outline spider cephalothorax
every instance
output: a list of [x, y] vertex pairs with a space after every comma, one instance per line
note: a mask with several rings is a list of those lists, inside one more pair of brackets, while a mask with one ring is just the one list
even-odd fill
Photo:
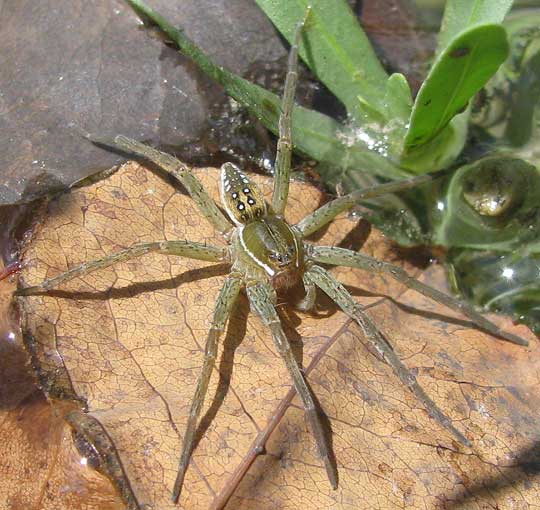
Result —
[[184, 240], [169, 240], [138, 244], [98, 260], [75, 267], [36, 286], [20, 289], [17, 294], [24, 295], [47, 291], [73, 278], [152, 251], [178, 256], [230, 265], [230, 272], [218, 296], [207, 338], [204, 360], [185, 430], [179, 470], [173, 491], [173, 500], [178, 501], [194, 442], [196, 430], [217, 352], [218, 341], [231, 314], [240, 291], [245, 289], [252, 310], [270, 330], [277, 351], [283, 359], [304, 408], [331, 485], [337, 487], [337, 475], [313, 397], [283, 329], [276, 308], [276, 292], [301, 282], [305, 289], [305, 298], [293, 305], [306, 311], [314, 307], [317, 288], [326, 294], [353, 320], [359, 324], [367, 340], [401, 380], [416, 396], [435, 420], [449, 431], [463, 444], [469, 444], [468, 440], [438, 408], [419, 385], [415, 377], [401, 361], [370, 318], [342, 284], [323, 266], [328, 265], [352, 267], [389, 275], [411, 288], [469, 317], [481, 328], [510, 342], [526, 345], [526, 341], [512, 334], [504, 332], [467, 305], [412, 278], [401, 268], [344, 248], [319, 246], [305, 241], [309, 236], [331, 222], [337, 215], [353, 206], [358, 200], [410, 187], [431, 180], [434, 176], [426, 175], [358, 191], [327, 203], [293, 226], [283, 219], [288, 197], [291, 149], [291, 117], [296, 79], [297, 51], [300, 29], [299, 25], [291, 51], [282, 107], [273, 191], [271, 204], [266, 204], [262, 194], [255, 184], [239, 169], [229, 162], [222, 166], [220, 189], [224, 213], [210, 197], [188, 167], [169, 155], [123, 136], [104, 142], [127, 152], [133, 153], [153, 162], [180, 180], [203, 215], [227, 241], [226, 248]]
[[243, 274], [247, 280], [268, 280], [276, 290], [289, 287], [301, 281], [304, 262], [304, 252], [300, 234], [281, 218], [276, 216], [270, 206], [266, 204], [259, 188], [237, 167], [229, 162], [222, 166], [221, 173], [220, 193], [223, 207], [231, 219], [237, 226], [231, 234], [231, 247], [230, 254], [233, 269]]

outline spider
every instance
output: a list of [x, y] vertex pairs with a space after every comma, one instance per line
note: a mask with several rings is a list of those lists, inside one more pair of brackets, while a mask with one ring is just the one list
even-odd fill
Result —
[[288, 197], [292, 149], [291, 120], [297, 80], [298, 48], [304, 20], [298, 24], [290, 51], [281, 108], [273, 190], [271, 204], [266, 203], [260, 190], [250, 178], [231, 162], [221, 166], [220, 195], [224, 213], [210, 197], [190, 169], [172, 156], [123, 136], [116, 136], [114, 140], [92, 139], [96, 143], [109, 145], [155, 163], [182, 183], [202, 214], [228, 242], [225, 248], [183, 240], [166, 241], [137, 244], [116, 253], [71, 269], [36, 286], [19, 289], [18, 296], [46, 292], [74, 278], [153, 251], [198, 260], [230, 264], [230, 271], [218, 296], [206, 342], [203, 364], [193, 398], [185, 432], [177, 477], [173, 489], [172, 500], [178, 502], [193, 448], [197, 427], [216, 357], [219, 340], [241, 291], [245, 289], [251, 307], [271, 333], [276, 349], [284, 361], [303, 407], [331, 486], [337, 489], [337, 473], [313, 397], [283, 329], [276, 309], [277, 295], [298, 284], [304, 284], [305, 296], [294, 305], [302, 311], [314, 310], [317, 288], [329, 296], [348, 316], [359, 324], [366, 338], [385, 362], [389, 364], [399, 378], [423, 404], [433, 419], [448, 430], [461, 444], [470, 445], [469, 441], [421, 388], [415, 377], [400, 360], [371, 319], [343, 285], [323, 265], [344, 266], [387, 274], [405, 285], [446, 306], [467, 316], [480, 328], [491, 334], [516, 344], [527, 345], [527, 341], [515, 335], [502, 331], [468, 305], [409, 276], [402, 268], [344, 248], [314, 245], [306, 239], [362, 199], [409, 188], [433, 180], [433, 175], [425, 175], [360, 190], [326, 203], [295, 225], [289, 224], [283, 219]]

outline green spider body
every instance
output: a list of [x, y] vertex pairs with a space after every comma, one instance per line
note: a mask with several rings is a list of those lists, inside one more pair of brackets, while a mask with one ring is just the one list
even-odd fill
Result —
[[304, 261], [304, 252], [302, 243], [297, 233], [282, 219], [269, 215], [262, 219], [254, 221], [246, 225], [238, 228], [233, 249], [238, 268], [249, 278], [260, 280], [268, 279], [276, 290], [290, 287], [302, 280]]
[[221, 175], [220, 192], [223, 206], [230, 218], [237, 226], [231, 235], [231, 258], [233, 269], [242, 274], [246, 280], [261, 281], [269, 281], [276, 290], [290, 287], [301, 281], [303, 275], [304, 259], [304, 250], [300, 234], [284, 220], [275, 215], [271, 209], [265, 202], [262, 194], [258, 187], [234, 165], [227, 163], [222, 166]]
[[293, 226], [283, 220], [289, 188], [291, 148], [291, 120], [296, 77], [297, 53], [302, 23], [298, 25], [291, 50], [280, 119], [273, 191], [271, 205], [267, 205], [259, 188], [235, 165], [226, 162], [222, 167], [220, 191], [222, 205], [228, 219], [188, 168], [174, 157], [120, 135], [105, 143], [153, 162], [175, 177], [182, 183], [201, 213], [227, 241], [228, 247], [213, 246], [186, 240], [167, 240], [135, 245], [92, 262], [85, 263], [33, 287], [19, 289], [19, 296], [46, 292], [74, 278], [153, 251], [165, 254], [218, 263], [230, 263], [231, 269], [218, 296], [207, 338], [203, 364], [186, 426], [178, 474], [173, 489], [173, 501], [178, 501], [194, 443], [197, 424], [203, 405], [218, 350], [218, 341], [234, 308], [239, 293], [244, 287], [251, 308], [270, 331], [276, 350], [283, 359], [304, 408], [329, 480], [333, 488], [337, 488], [337, 472], [316, 405], [303, 373], [291, 349], [276, 309], [276, 291], [303, 283], [306, 293], [305, 299], [293, 305], [302, 310], [314, 309], [316, 299], [316, 288], [320, 289], [360, 326], [366, 339], [402, 382], [423, 404], [431, 416], [464, 445], [470, 445], [468, 440], [437, 407], [380, 333], [372, 320], [339, 281], [321, 265], [339, 265], [384, 274], [472, 319], [483, 330], [517, 344], [528, 345], [526, 340], [501, 330], [467, 305], [410, 277], [402, 268], [343, 248], [319, 246], [305, 242], [306, 238], [329, 223], [339, 214], [351, 208], [359, 200], [409, 188], [434, 179], [431, 174], [360, 190], [327, 203]]

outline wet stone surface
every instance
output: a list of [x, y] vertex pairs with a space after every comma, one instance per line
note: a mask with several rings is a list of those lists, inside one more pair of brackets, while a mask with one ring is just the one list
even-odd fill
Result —
[[[219, 165], [221, 157], [235, 155], [242, 162], [252, 157], [265, 159], [268, 137], [250, 118], [238, 120], [222, 89], [208, 78], [188, 59], [164, 44], [156, 32], [144, 29], [131, 9], [122, 0], [99, 0], [89, 3], [82, 0], [44, 0], [38, 3], [27, 0], [0, 0], [0, 36], [2, 41], [0, 87], [0, 129], [5, 135], [0, 140], [0, 205], [28, 202], [44, 194], [59, 191], [81, 179], [121, 161], [121, 157], [95, 147], [81, 136], [86, 133], [108, 136], [120, 133], [175, 152], [184, 160], [199, 165]], [[186, 31], [187, 35], [217, 62], [236, 73], [252, 79], [276, 65], [283, 70], [286, 62], [286, 45], [254, 2], [247, 0], [216, 1], [212, 0], [152, 0], [151, 6]], [[422, 37], [432, 37], [430, 33], [413, 34], [417, 13], [398, 0], [386, 0], [381, 10], [368, 3], [350, 2], [354, 12], [359, 15], [380, 56], [390, 71], [397, 70], [409, 74], [415, 84], [418, 79], [418, 62], [426, 62], [426, 44]], [[333, 116], [340, 116], [342, 108], [324, 92], [309, 100], [311, 106]], [[298, 96], [304, 105], [302, 89], [301, 83]]]
[[[184, 57], [138, 27], [138, 20], [129, 7], [119, 0], [99, 0], [91, 3], [80, 0], [47, 0], [40, 2], [8, 0], [0, 3], [0, 36], [2, 41], [0, 87], [0, 130], [6, 134], [0, 141], [0, 205], [29, 201], [47, 190], [57, 190], [101, 169], [107, 168], [120, 160], [118, 156], [95, 147], [83, 138], [82, 133], [123, 134], [161, 146], [180, 146], [197, 139], [205, 128], [209, 110], [214, 103], [225, 100], [225, 94]], [[216, 2], [212, 0], [185, 0], [181, 2], [154, 0], [151, 5], [186, 30], [187, 34], [219, 63], [242, 75], [253, 61], [278, 59], [285, 51], [270, 23], [254, 3], [247, 0]]]

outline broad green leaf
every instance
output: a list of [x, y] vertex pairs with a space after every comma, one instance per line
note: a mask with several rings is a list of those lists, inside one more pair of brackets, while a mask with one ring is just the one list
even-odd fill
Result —
[[466, 143], [469, 118], [469, 108], [466, 111], [455, 116], [443, 130], [434, 138], [425, 144], [410, 152], [404, 155], [400, 162], [401, 166], [408, 169], [415, 174], [420, 174], [445, 168], [453, 164], [461, 153]]
[[[295, 105], [293, 112], [293, 142], [296, 149], [317, 161], [328, 162], [341, 171], [348, 169], [376, 174], [389, 179], [397, 179], [410, 175], [378, 152], [370, 150], [370, 138], [362, 134], [359, 129], [351, 129], [344, 127], [326, 115]], [[208, 75], [223, 86], [228, 94], [252, 112], [272, 132], [277, 133], [281, 99], [273, 93], [242, 78], [213, 63], [181, 30], [174, 27], [140, 0], [126, 0], [140, 16], [156, 25], [178, 46], [182, 53], [188, 56]]]
[[434, 205], [432, 216], [433, 222], [433, 244], [455, 247], [511, 252], [526, 245], [529, 253], [540, 253], [540, 173], [538, 169], [522, 160], [508, 155], [494, 155], [462, 167], [453, 174]]
[[461, 33], [444, 51], [437, 59], [421, 88], [415, 102], [407, 135], [405, 141], [405, 152], [409, 152], [431, 140], [443, 130], [454, 116], [467, 108], [470, 99], [494, 74], [507, 57], [509, 49], [505, 29], [498, 25], [481, 25]]
[[382, 114], [385, 110], [381, 91], [384, 91], [387, 75], [376, 56], [368, 39], [345, 0], [255, 0], [287, 40], [291, 42], [297, 23], [305, 17], [307, 6], [311, 5], [311, 11], [303, 31], [300, 55], [322, 83], [324, 83], [345, 106], [349, 114], [360, 124], [370, 119], [369, 108]]
[[486, 24], [501, 24], [512, 5], [513, 0], [448, 0], [446, 3], [441, 29], [438, 38], [438, 45], [437, 54], [441, 54], [451, 42], [461, 32], [475, 25]]

